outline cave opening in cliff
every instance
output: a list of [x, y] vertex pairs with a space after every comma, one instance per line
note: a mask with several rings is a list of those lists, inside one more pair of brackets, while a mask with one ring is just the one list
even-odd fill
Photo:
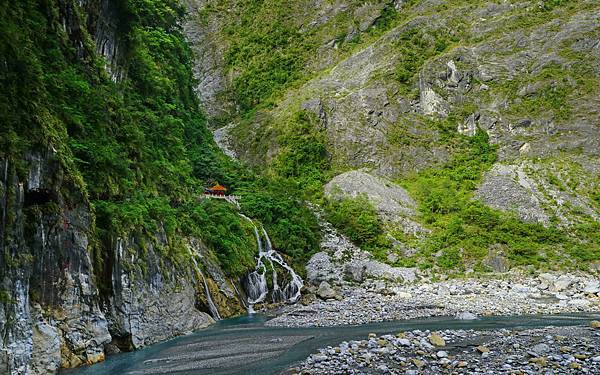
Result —
[[29, 190], [25, 192], [24, 201], [24, 206], [29, 207], [37, 205], [43, 205], [47, 203], [56, 201], [55, 195], [52, 191], [45, 189], [37, 189], [35, 190]]

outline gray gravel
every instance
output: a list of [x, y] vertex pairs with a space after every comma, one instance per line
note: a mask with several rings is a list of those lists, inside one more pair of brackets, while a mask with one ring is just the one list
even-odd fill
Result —
[[339, 296], [327, 300], [305, 297], [304, 303], [285, 307], [276, 313], [280, 315], [266, 324], [273, 326], [301, 327], [312, 326], [328, 326], [408, 319], [436, 316], [456, 316], [461, 319], [472, 319], [479, 316], [502, 315], [547, 314], [582, 312], [600, 312], [600, 299], [597, 278], [587, 275], [562, 275], [542, 274], [536, 277], [519, 276], [511, 274], [510, 278], [485, 280], [479, 279], [457, 279], [434, 283], [419, 283], [403, 285], [386, 283], [382, 281], [367, 282], [359, 286], [347, 285], [336, 286]]
[[313, 354], [296, 367], [288, 370], [283, 374], [449, 374], [453, 373], [484, 374], [600, 374], [600, 330], [587, 327], [550, 327], [545, 329], [511, 330], [502, 329], [493, 331], [449, 330], [434, 332], [418, 330], [377, 337], [374, 333], [362, 340], [343, 342], [334, 347], [329, 346]]

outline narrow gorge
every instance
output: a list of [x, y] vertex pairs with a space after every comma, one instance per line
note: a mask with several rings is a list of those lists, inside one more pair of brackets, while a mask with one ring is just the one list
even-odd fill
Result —
[[595, 0], [99, 0], [1, 0], [0, 13], [0, 374], [188, 374], [409, 374], [466, 373], [600, 373], [600, 23], [600, 4]]

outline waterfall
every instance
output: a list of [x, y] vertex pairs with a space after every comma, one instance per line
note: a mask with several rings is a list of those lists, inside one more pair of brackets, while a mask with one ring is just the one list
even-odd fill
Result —
[[[273, 289], [271, 294], [273, 302], [281, 302], [294, 303], [300, 298], [303, 281], [285, 261], [281, 255], [273, 249], [270, 239], [266, 231], [261, 227], [260, 231], [251, 219], [244, 215], [239, 214], [244, 218], [250, 222], [253, 226], [256, 239], [258, 245], [259, 253], [255, 270], [248, 275], [246, 279], [246, 283], [248, 300], [248, 309], [249, 313], [254, 313], [253, 305], [264, 301], [268, 294], [267, 274], [268, 266], [272, 269], [272, 277]], [[276, 264], [290, 275], [291, 280], [281, 287], [279, 285]]]
[[192, 255], [192, 259], [195, 269], [196, 273], [202, 278], [204, 284], [206, 299], [207, 297], [207, 302], [211, 316], [216, 320], [221, 320], [221, 318], [218, 309], [214, 303], [211, 296], [206, 279], [193, 254]]
[[204, 284], [207, 301], [211, 315], [215, 320], [221, 320], [221, 318], [218, 310], [212, 299], [208, 285], [206, 279], [201, 271], [200, 274], [202, 276]]

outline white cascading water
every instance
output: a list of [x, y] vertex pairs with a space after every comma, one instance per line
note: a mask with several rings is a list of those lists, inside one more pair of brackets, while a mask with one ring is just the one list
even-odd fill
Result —
[[218, 309], [214, 303], [211, 296], [206, 279], [203, 273], [196, 260], [194, 255], [192, 255], [192, 260], [195, 267], [196, 272], [203, 280], [208, 307], [211, 315], [215, 320], [221, 320], [221, 318]]
[[[300, 298], [303, 285], [303, 281], [285, 261], [281, 255], [273, 249], [270, 239], [266, 231], [262, 227], [260, 233], [257, 227], [251, 219], [244, 215], [239, 214], [244, 218], [250, 222], [253, 226], [259, 250], [259, 254], [255, 270], [247, 276], [246, 282], [248, 301], [248, 312], [254, 314], [253, 305], [257, 303], [263, 302], [269, 293], [267, 281], [267, 264], [272, 270], [272, 276], [273, 290], [271, 294], [273, 302], [281, 302], [294, 303]], [[288, 272], [290, 276], [291, 280], [282, 287], [279, 286], [276, 265]], [[261, 238], [261, 233], [264, 241]]]

